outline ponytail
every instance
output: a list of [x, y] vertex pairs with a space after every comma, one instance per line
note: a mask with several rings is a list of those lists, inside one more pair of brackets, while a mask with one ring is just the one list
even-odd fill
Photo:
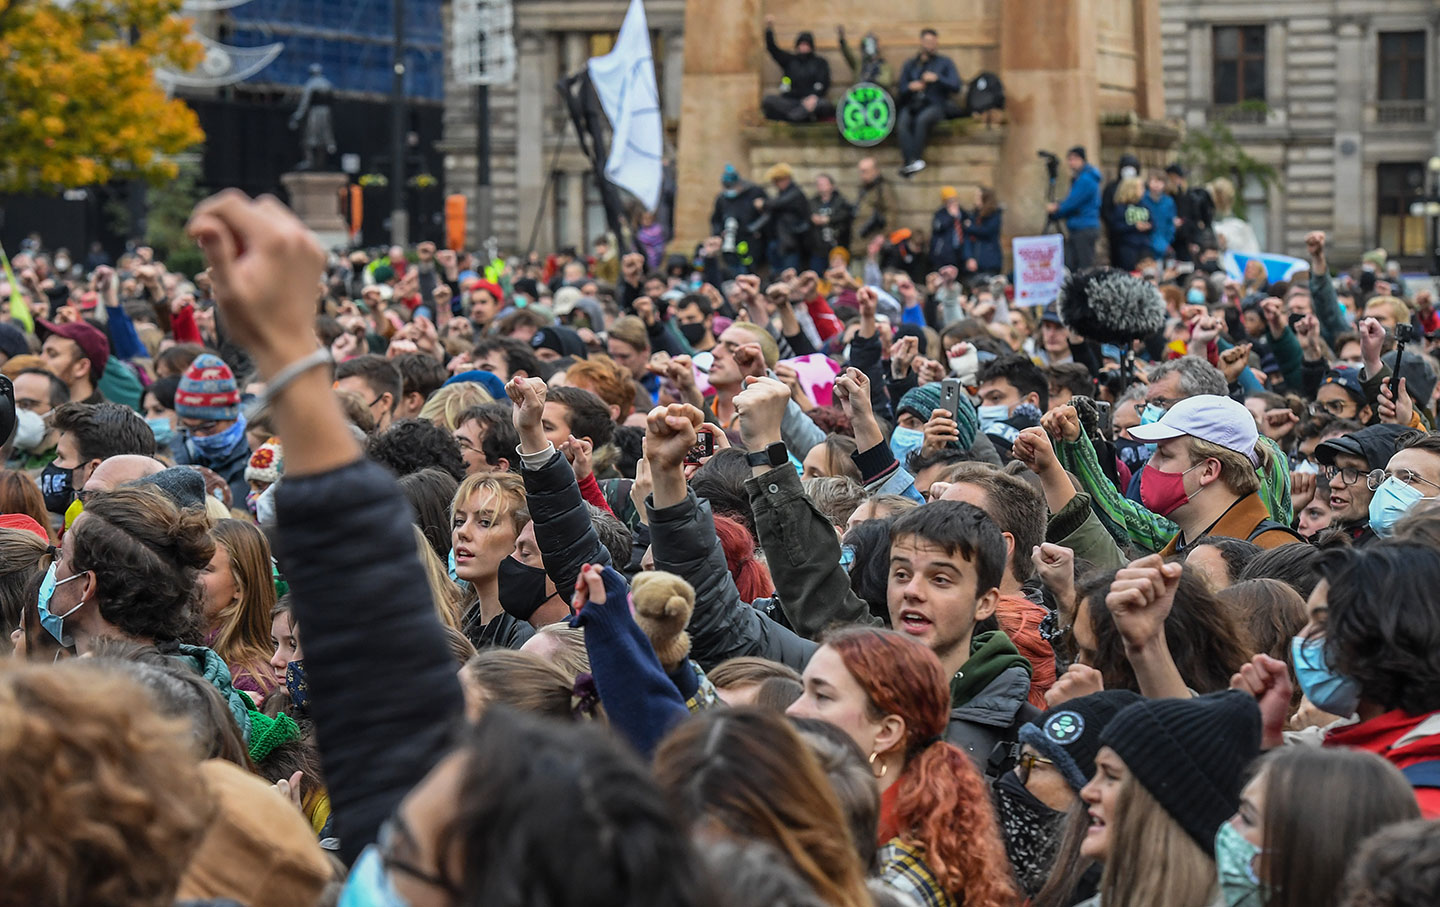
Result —
[[900, 781], [895, 813], [901, 838], [924, 849], [924, 859], [945, 891], [968, 907], [1012, 907], [1019, 899], [985, 784], [970, 758], [960, 749], [935, 737], [919, 743], [909, 757]]

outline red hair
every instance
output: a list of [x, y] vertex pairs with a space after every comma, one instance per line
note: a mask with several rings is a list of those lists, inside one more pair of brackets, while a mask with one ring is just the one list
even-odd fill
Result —
[[755, 558], [755, 540], [741, 523], [728, 517], [716, 514], [714, 518], [714, 524], [730, 572], [743, 600], [749, 602], [774, 595], [775, 589], [767, 567]]
[[824, 644], [836, 652], [867, 696], [874, 718], [895, 714], [905, 720], [904, 763], [895, 806], [895, 819], [903, 841], [923, 848], [925, 862], [948, 894], [968, 907], [1002, 907], [1016, 904], [1019, 899], [986, 786], [970, 758], [958, 748], [941, 740], [949, 720], [950, 695], [938, 657], [925, 646], [898, 633], [876, 628], [850, 627], [828, 634]]

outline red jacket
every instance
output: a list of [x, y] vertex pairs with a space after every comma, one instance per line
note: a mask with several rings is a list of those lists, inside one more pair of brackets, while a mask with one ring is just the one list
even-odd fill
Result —
[[[1440, 710], [1415, 717], [1397, 709], [1360, 723], [1333, 729], [1325, 735], [1324, 746], [1353, 748], [1381, 755], [1401, 770], [1424, 763], [1437, 763], [1429, 769], [1440, 770]], [[1414, 788], [1417, 802], [1425, 819], [1440, 819], [1440, 785], [1433, 781], [1420, 781], [1407, 775]]]

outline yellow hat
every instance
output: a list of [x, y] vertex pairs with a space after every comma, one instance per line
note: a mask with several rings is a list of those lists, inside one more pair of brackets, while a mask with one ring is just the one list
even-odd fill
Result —
[[793, 179], [792, 169], [787, 163], [781, 162], [772, 166], [766, 171], [765, 178], [766, 182], [773, 182], [782, 179], [789, 180]]
[[942, 201], [948, 201], [958, 196], [958, 190], [953, 186], [943, 186], [940, 193], [941, 195]]

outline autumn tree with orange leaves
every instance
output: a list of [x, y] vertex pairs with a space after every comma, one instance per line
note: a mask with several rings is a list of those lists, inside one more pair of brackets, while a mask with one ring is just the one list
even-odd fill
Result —
[[154, 77], [157, 66], [188, 71], [199, 62], [204, 50], [189, 37], [189, 24], [178, 15], [182, 0], [0, 0], [0, 192], [54, 191], [120, 179], [142, 178], [157, 184], [176, 177], [177, 166], [170, 157], [199, 143], [204, 137], [194, 112], [182, 101], [169, 98]]

